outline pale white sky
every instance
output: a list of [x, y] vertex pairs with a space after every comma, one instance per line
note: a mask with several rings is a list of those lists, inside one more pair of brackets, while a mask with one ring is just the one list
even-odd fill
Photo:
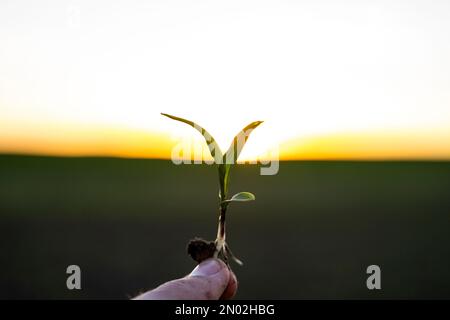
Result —
[[450, 128], [450, 1], [323, 1], [247, 1], [169, 1], [60, 1], [2, 0], [0, 4], [0, 135], [44, 135], [50, 140], [59, 133], [46, 131], [46, 125], [62, 125], [74, 132], [93, 126], [127, 128], [181, 134], [194, 132], [159, 116], [159, 112], [167, 112], [196, 121], [205, 127], [225, 146], [240, 128], [254, 120], [267, 120], [253, 137], [255, 146], [280, 141], [287, 138], [366, 130], [445, 130]]

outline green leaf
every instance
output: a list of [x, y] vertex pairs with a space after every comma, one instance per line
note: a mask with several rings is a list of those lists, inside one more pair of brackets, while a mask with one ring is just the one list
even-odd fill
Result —
[[256, 199], [254, 195], [252, 193], [248, 192], [240, 192], [234, 195], [233, 195], [231, 199], [223, 201], [228, 203], [231, 202], [239, 202], [252, 201]]
[[236, 194], [229, 200], [234, 201], [250, 201], [255, 200], [255, 195], [249, 192], [240, 192]]
[[161, 113], [162, 115], [174, 120], [182, 122], [192, 127], [201, 133], [205, 140], [209, 149], [211, 155], [214, 159], [215, 163], [219, 164], [223, 162], [223, 158], [224, 158], [223, 154], [219, 146], [215, 140], [209, 132], [199, 125], [192, 121], [188, 120], [178, 117], [163, 113]]
[[241, 130], [234, 138], [231, 144], [223, 157], [225, 163], [231, 163], [235, 164], [241, 152], [251, 133], [254, 129], [260, 125], [264, 121], [254, 121]]

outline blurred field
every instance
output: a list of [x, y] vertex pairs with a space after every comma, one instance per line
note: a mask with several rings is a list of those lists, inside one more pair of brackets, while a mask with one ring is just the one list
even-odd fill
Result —
[[[450, 162], [282, 162], [277, 176], [259, 176], [259, 167], [239, 165], [231, 171], [231, 192], [253, 191], [257, 198], [256, 202], [231, 205], [228, 217], [228, 237], [231, 248], [246, 264], [242, 267], [233, 265], [240, 282], [239, 299], [355, 298], [450, 298]], [[214, 167], [206, 165], [174, 165], [170, 161], [97, 158], [61, 158], [2, 155], [0, 159], [0, 298], [113, 298], [124, 299], [167, 280], [187, 274], [194, 265], [185, 252], [185, 244], [194, 235], [214, 240], [216, 231], [217, 174]], [[365, 268], [371, 264], [379, 264], [382, 270], [382, 290], [377, 292], [367, 290]], [[78, 264], [82, 270], [82, 291], [67, 291], [65, 268], [71, 264]]]

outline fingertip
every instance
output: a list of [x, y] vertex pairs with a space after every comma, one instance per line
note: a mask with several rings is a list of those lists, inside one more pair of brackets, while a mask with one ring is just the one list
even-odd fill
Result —
[[230, 275], [228, 284], [220, 298], [221, 300], [225, 300], [232, 299], [236, 294], [238, 287], [238, 283], [236, 275], [229, 269], [229, 273]]

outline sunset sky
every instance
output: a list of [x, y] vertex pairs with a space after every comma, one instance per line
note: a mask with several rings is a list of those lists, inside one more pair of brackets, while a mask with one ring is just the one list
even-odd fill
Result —
[[312, 1], [210, 1], [55, 1], [0, 1], [0, 152], [63, 155], [96, 155], [169, 158], [173, 147], [180, 138], [191, 138], [201, 144], [201, 136], [193, 129], [160, 116], [161, 111], [196, 121], [212, 133], [224, 148], [235, 134], [248, 123], [255, 120], [265, 121], [252, 135], [242, 156], [251, 159], [278, 145], [283, 159], [450, 159], [450, 1]]

